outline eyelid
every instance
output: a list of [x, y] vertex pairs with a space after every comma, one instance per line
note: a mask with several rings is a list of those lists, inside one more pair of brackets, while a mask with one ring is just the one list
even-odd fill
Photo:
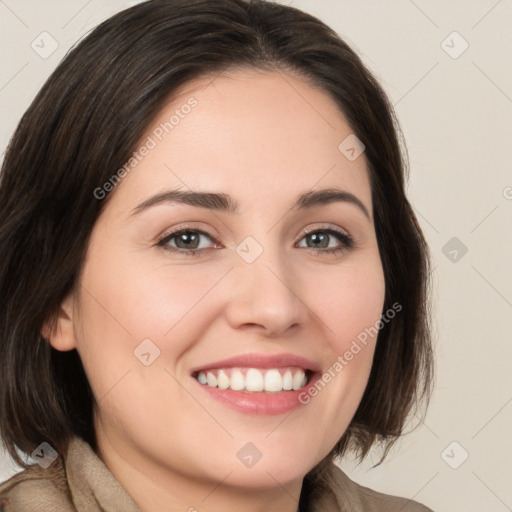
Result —
[[[166, 239], [172, 238], [176, 236], [181, 232], [192, 231], [206, 236], [210, 238], [214, 244], [221, 245], [216, 234], [214, 234], [200, 227], [199, 225], [187, 223], [183, 223], [183, 225], [174, 226], [174, 227], [167, 230], [158, 236], [157, 243], [156, 245], [160, 246], [164, 246]], [[177, 248], [173, 248], [177, 252], [185, 252], [189, 253], [193, 251], [204, 251], [204, 249], [186, 250], [181, 249]]]
[[317, 231], [333, 231], [347, 237], [352, 238], [350, 234], [345, 230], [336, 226], [331, 225], [327, 224], [322, 224], [322, 225], [309, 228], [305, 228], [301, 231], [299, 235], [300, 239], [304, 236]]

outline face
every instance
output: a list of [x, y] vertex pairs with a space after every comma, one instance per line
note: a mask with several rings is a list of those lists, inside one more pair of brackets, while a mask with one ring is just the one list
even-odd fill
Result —
[[353, 131], [328, 95], [291, 74], [248, 70], [186, 84], [160, 112], [137, 149], [140, 160], [125, 172], [95, 225], [77, 290], [67, 304], [73, 333], [54, 339], [56, 349], [78, 349], [97, 402], [95, 423], [100, 450], [107, 460], [121, 453], [124, 461], [156, 480], [175, 479], [216, 482], [228, 475], [224, 487], [264, 488], [298, 481], [333, 448], [347, 427], [359, 403], [368, 380], [376, 339], [368, 336], [363, 345], [360, 334], [380, 320], [384, 299], [384, 278], [373, 224], [370, 182], [364, 153], [351, 160], [338, 147]]

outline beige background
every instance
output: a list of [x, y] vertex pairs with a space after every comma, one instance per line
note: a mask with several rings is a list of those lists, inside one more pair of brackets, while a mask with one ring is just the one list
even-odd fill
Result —
[[[436, 347], [438, 365], [436, 390], [425, 425], [405, 437], [382, 466], [371, 470], [371, 459], [355, 469], [348, 460], [341, 464], [353, 478], [373, 488], [410, 497], [427, 504], [437, 512], [503, 512], [512, 510], [512, 381], [510, 368], [512, 359], [512, 169], [510, 153], [512, 138], [512, 0], [445, 1], [407, 0], [285, 0], [289, 4], [313, 13], [331, 25], [356, 49], [383, 84], [396, 107], [409, 146], [411, 165], [410, 195], [432, 250], [435, 265], [437, 342]], [[20, 117], [44, 81], [70, 47], [82, 34], [117, 10], [136, 3], [119, 0], [0, 0], [0, 33], [2, 53], [0, 72], [0, 152], [1, 156]], [[57, 51], [43, 59], [30, 45], [34, 41], [43, 52], [41, 38], [45, 38], [45, 52], [58, 43]], [[15, 471], [11, 462], [0, 457], [0, 481]]]

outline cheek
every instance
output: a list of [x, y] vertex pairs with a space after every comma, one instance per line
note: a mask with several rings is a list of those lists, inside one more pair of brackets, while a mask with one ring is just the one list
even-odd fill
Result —
[[[146, 266], [143, 272], [139, 271], [129, 274], [129, 284], [113, 291], [107, 290], [110, 302], [116, 303], [126, 324], [130, 326], [133, 337], [140, 340], [146, 338], [158, 340], [168, 349], [176, 353], [184, 349], [193, 337], [192, 332], [209, 318], [216, 313], [214, 304], [208, 297], [209, 292], [216, 286], [225, 271], [212, 265], [200, 267], [187, 267], [161, 264], [153, 267]], [[176, 334], [184, 332], [190, 334], [185, 336]], [[142, 264], [137, 268], [144, 268]]]
[[[349, 349], [352, 341], [358, 339], [363, 340], [370, 330], [374, 334], [374, 326], [378, 325], [384, 304], [385, 288], [384, 276], [379, 259], [374, 257], [367, 265], [341, 266], [323, 275], [317, 274], [314, 279], [315, 286], [310, 282], [309, 300], [311, 304], [316, 304], [315, 311], [328, 331], [331, 349], [339, 355]], [[369, 334], [367, 340], [371, 342]]]
[[202, 269], [194, 268], [193, 272], [178, 266], [166, 265], [145, 266], [132, 255], [123, 256], [119, 255], [109, 261], [105, 258], [91, 258], [83, 273], [79, 318], [81, 333], [78, 340], [78, 347], [85, 365], [90, 367], [92, 380], [103, 380], [102, 388], [111, 385], [112, 380], [131, 368], [139, 369], [140, 364], [134, 353], [144, 340], [150, 340], [157, 347], [152, 349], [163, 356], [160, 361], [171, 364], [189, 345], [205, 323], [210, 321], [216, 313], [214, 304], [206, 299], [209, 308], [204, 308], [201, 303], [222, 276], [225, 270], [210, 267]]
[[[333, 415], [324, 419], [331, 421], [339, 427], [335, 434], [340, 436], [358, 405], [367, 383], [371, 368], [385, 296], [385, 281], [379, 258], [373, 257], [363, 265], [348, 265], [330, 269], [328, 275], [316, 274], [314, 281], [317, 285], [313, 287], [313, 282], [309, 283], [309, 291], [310, 304], [315, 306], [315, 312], [324, 327], [326, 346], [323, 373], [318, 382], [303, 397], [303, 404], [313, 400], [324, 405], [320, 408]], [[329, 388], [328, 393], [323, 392], [324, 388]]]

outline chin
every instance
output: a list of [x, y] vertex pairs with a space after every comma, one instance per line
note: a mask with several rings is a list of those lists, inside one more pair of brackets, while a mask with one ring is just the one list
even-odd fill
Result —
[[226, 476], [231, 470], [232, 472], [226, 480], [226, 484], [248, 490], [267, 490], [281, 486], [285, 486], [293, 482], [301, 482], [304, 477], [311, 467], [305, 465], [303, 460], [287, 457], [280, 457], [280, 460], [274, 457], [270, 457], [265, 463], [262, 458], [251, 467], [246, 467], [240, 463], [226, 472]]
[[222, 447], [222, 454], [211, 453], [212, 460], [217, 460], [214, 472], [209, 472], [217, 482], [227, 475], [226, 484], [247, 489], [269, 489], [281, 485], [285, 486], [292, 482], [301, 482], [305, 475], [328, 454], [328, 449], [322, 446], [314, 447], [312, 443], [306, 440], [295, 438], [292, 434], [288, 434], [286, 438], [277, 435], [272, 439], [273, 433], [266, 440], [265, 435], [255, 436], [252, 441], [240, 440], [230, 443], [233, 447]]

